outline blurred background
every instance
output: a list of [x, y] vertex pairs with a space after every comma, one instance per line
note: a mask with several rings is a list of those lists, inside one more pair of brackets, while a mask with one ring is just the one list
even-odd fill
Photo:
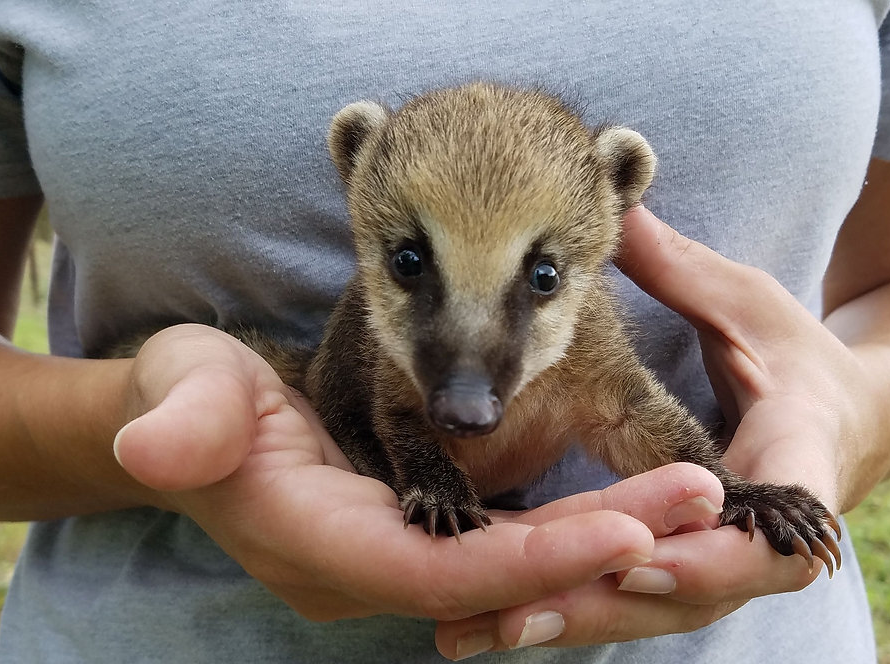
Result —
[[[890, 480], [878, 486], [867, 500], [846, 516], [865, 576], [875, 627], [880, 664], [890, 664]], [[48, 353], [46, 330], [46, 299], [52, 248], [52, 235], [44, 209], [41, 215], [32, 245], [21, 295], [19, 314], [13, 340], [17, 346], [33, 352]], [[0, 523], [0, 613], [13, 572], [14, 564], [27, 532], [27, 523]]]

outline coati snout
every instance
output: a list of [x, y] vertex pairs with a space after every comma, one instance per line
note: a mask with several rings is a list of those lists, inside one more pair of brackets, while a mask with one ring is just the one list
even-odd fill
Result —
[[500, 424], [504, 408], [501, 400], [494, 392], [488, 381], [471, 375], [453, 377], [441, 387], [433, 391], [427, 399], [427, 412], [431, 422], [445, 433], [466, 437], [491, 433]]
[[[589, 290], [601, 280], [600, 271], [617, 244], [620, 214], [638, 201], [654, 175], [655, 157], [645, 140], [632, 130], [610, 126], [591, 130], [553, 98], [543, 95], [520, 96], [504, 88], [475, 84], [443, 94], [432, 93], [411, 101], [397, 112], [367, 101], [349, 105], [335, 116], [328, 136], [332, 158], [348, 188], [359, 269], [372, 325], [382, 348], [403, 371], [422, 399], [431, 423], [446, 433], [465, 437], [492, 433], [517, 391], [564, 355]], [[510, 113], [493, 112], [490, 101], [497, 96]]]

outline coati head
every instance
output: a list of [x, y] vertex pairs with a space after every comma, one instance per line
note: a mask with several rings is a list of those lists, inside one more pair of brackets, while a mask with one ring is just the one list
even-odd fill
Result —
[[448, 433], [463, 436], [487, 434], [499, 424], [505, 405], [523, 386], [563, 357], [590, 293], [602, 287], [602, 268], [618, 243], [621, 215], [639, 200], [654, 175], [655, 156], [640, 134], [622, 127], [589, 128], [558, 99], [545, 93], [480, 83], [418, 95], [396, 112], [366, 100], [346, 106], [333, 118], [328, 139], [332, 158], [347, 187], [360, 283], [364, 286], [370, 323], [384, 351], [405, 373], [422, 396], [431, 423]]

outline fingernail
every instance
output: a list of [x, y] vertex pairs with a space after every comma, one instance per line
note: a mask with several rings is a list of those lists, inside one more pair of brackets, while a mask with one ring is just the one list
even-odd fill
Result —
[[563, 633], [565, 629], [565, 622], [562, 615], [554, 611], [545, 611], [528, 616], [525, 621], [525, 625], [519, 639], [513, 649], [526, 647], [550, 641]]
[[671, 574], [663, 569], [651, 567], [637, 567], [630, 570], [618, 587], [619, 590], [649, 594], [669, 594], [676, 588], [676, 578]]
[[705, 496], [699, 496], [684, 501], [675, 505], [666, 512], [664, 519], [665, 526], [672, 529], [685, 524], [694, 522], [708, 517], [720, 513], [722, 510], [709, 501]]
[[120, 429], [116, 435], [113, 442], [113, 453], [119, 465], [122, 465], [119, 454], [119, 445], [121, 437], [125, 430], [131, 425], [133, 421], [129, 422]]
[[603, 575], [627, 569], [641, 565], [650, 561], [652, 557], [634, 552], [622, 554], [604, 565], [602, 571]]
[[458, 638], [456, 644], [456, 658], [452, 661], [457, 661], [469, 658], [491, 650], [495, 646], [492, 634], [488, 631], [480, 630], [468, 633]]

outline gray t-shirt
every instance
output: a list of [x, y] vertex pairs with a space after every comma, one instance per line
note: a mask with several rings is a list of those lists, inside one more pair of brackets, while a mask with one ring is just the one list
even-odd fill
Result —
[[[875, 141], [881, 102], [879, 31], [889, 0], [717, 3], [708, 0], [628, 2], [366, 2], [310, 3], [273, 0], [121, 3], [108, 0], [0, 0], [0, 196], [44, 192], [58, 239], [49, 316], [53, 352], [87, 357], [149, 323], [249, 321], [287, 326], [316, 341], [323, 321], [353, 268], [342, 188], [325, 151], [324, 134], [331, 115], [348, 102], [368, 97], [397, 105], [407, 94], [475, 78], [544, 86], [583, 101], [587, 120], [631, 125], [648, 137], [660, 159], [660, 171], [646, 199], [650, 209], [680, 230], [732, 258], [768, 270], [818, 316], [820, 283], [837, 229], [857, 197], [870, 155], [890, 156], [886, 113]], [[431, 621], [386, 616], [324, 624], [306, 622], [252, 579], [186, 517], [148, 508], [35, 524], [15, 574], [0, 627], [0, 662], [438, 662]], [[830, 583], [824, 575], [803, 592], [758, 599], [707, 629], [629, 643], [563, 650], [536, 649], [482, 656], [478, 662], [872, 662], [875, 656], [862, 579], [846, 537], [844, 569]], [[667, 385], [709, 424], [720, 420], [690, 326], [618, 276], [622, 298], [640, 331], [639, 350]], [[531, 504], [605, 484], [613, 478], [574, 451], [528, 493]]]

